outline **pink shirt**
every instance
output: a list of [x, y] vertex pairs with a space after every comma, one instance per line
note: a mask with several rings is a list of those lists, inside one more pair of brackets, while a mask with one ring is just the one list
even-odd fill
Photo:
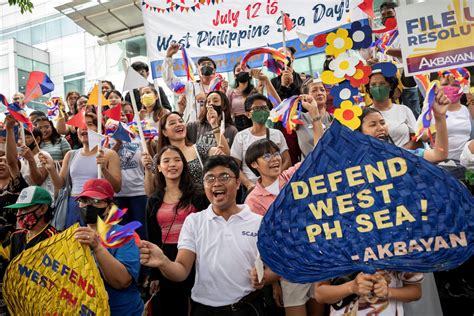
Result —
[[[259, 178], [256, 183], [255, 187], [249, 194], [246, 198], [245, 203], [249, 206], [251, 211], [260, 215], [264, 216], [267, 211], [276, 198], [277, 196], [267, 191], [261, 184], [261, 178]], [[286, 170], [278, 177], [280, 191], [284, 186], [290, 179], [300, 166], [301, 162]]]
[[245, 102], [245, 98], [240, 90], [231, 88], [227, 90], [227, 96], [230, 102], [231, 108], [231, 113], [235, 115], [240, 115], [245, 114], [245, 105], [244, 107]]
[[161, 228], [162, 236], [162, 240], [164, 244], [177, 244], [180, 232], [185, 219], [188, 215], [197, 211], [194, 206], [190, 205], [183, 209], [179, 209], [176, 214], [175, 208], [178, 203], [170, 204], [163, 202], [160, 207], [157, 213], [157, 221]]

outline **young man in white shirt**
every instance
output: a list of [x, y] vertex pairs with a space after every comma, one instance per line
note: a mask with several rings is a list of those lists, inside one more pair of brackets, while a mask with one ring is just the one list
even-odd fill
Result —
[[262, 217], [250, 211], [248, 205], [237, 205], [235, 201], [240, 182], [239, 177], [239, 169], [235, 161], [231, 157], [221, 156], [211, 156], [204, 165], [204, 179], [205, 193], [211, 204], [206, 210], [189, 215], [184, 222], [179, 238], [177, 258], [174, 262], [169, 260], [158, 246], [146, 241], [141, 242], [140, 248], [142, 264], [150, 267], [159, 268], [164, 276], [170, 280], [177, 282], [185, 280], [191, 271], [193, 264], [196, 264], [196, 277], [191, 296], [193, 303], [192, 316], [215, 315], [264, 315], [263, 294], [259, 291], [263, 286], [266, 280], [278, 278], [269, 269], [265, 269], [265, 275], [262, 281], [258, 282], [255, 264], [258, 252], [256, 243], [259, 228]]
[[247, 191], [251, 191], [255, 186], [257, 179], [256, 175], [252, 172], [245, 162], [245, 155], [248, 148], [255, 141], [266, 138], [273, 141], [280, 148], [280, 152], [282, 159], [282, 170], [288, 169], [291, 165], [291, 161], [286, 141], [282, 132], [276, 129], [266, 127], [266, 122], [269, 116], [271, 106], [271, 102], [263, 95], [259, 94], [251, 94], [245, 101], [245, 109], [248, 115], [252, 120], [252, 127], [250, 127], [237, 133], [231, 148], [231, 156], [235, 158], [238, 161], [242, 168], [242, 172], [240, 175], [240, 180], [247, 190]]

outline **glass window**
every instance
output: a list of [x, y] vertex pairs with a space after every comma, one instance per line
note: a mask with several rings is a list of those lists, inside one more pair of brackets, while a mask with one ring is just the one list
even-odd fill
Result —
[[16, 40], [19, 42], [29, 45], [31, 45], [31, 29], [29, 28], [21, 30], [20, 30], [16, 32]]
[[303, 57], [305, 58], [296, 59], [293, 64], [293, 68], [295, 72], [300, 73], [304, 72], [303, 73], [307, 74], [311, 72], [309, 58], [307, 57]]
[[65, 94], [70, 91], [79, 91], [80, 95], [84, 94], [85, 89], [84, 88], [85, 84], [85, 80], [83, 77], [82, 79], [78, 79], [66, 82], [64, 82], [64, 88]]
[[60, 21], [61, 27], [61, 35], [64, 36], [70, 35], [81, 31], [81, 28], [76, 25], [73, 21], [66, 17], [62, 17], [59, 21]]
[[32, 32], [32, 45], [33, 45], [46, 42], [46, 33], [45, 24], [39, 24], [41, 25], [37, 25], [31, 28]]
[[61, 37], [61, 24], [60, 20], [52, 20], [54, 21], [47, 22], [45, 25], [45, 29], [47, 30], [46, 35], [46, 40], [53, 40]]
[[318, 54], [310, 56], [311, 70], [311, 75], [314, 76], [315, 72], [319, 72], [320, 76], [322, 74], [324, 62], [326, 57], [324, 53], [320, 54]]
[[49, 65], [47, 64], [42, 63], [37, 61], [33, 61], [33, 70], [37, 71], [41, 71], [46, 73], [49, 74]]
[[18, 91], [22, 93], [25, 93], [26, 89], [26, 86], [29, 75], [29, 71], [25, 71], [20, 69], [18, 71]]
[[85, 93], [85, 72], [80, 72], [82, 73], [78, 73], [70, 75], [64, 76], [64, 91], [66, 95], [69, 91], [79, 91], [80, 95]]
[[147, 56], [146, 47], [146, 41], [144, 36], [141, 36], [126, 40], [126, 49], [127, 57], [131, 58], [139, 56]]
[[21, 56], [17, 55], [17, 63], [16, 63], [18, 68], [28, 72], [33, 70], [33, 62], [31, 59]]

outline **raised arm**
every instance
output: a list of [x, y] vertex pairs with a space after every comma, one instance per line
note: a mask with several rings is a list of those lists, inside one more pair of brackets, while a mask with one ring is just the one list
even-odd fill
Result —
[[438, 87], [436, 91], [435, 102], [433, 108], [436, 129], [435, 144], [434, 148], [426, 150], [423, 157], [427, 160], [431, 162], [438, 162], [447, 159], [448, 155], [448, 134], [446, 122], [446, 115], [447, 109], [450, 103], [449, 99], [445, 96], [442, 89]]
[[6, 154], [7, 164], [9, 168], [10, 173], [13, 178], [17, 177], [20, 171], [17, 158], [18, 157], [17, 146], [14, 129], [16, 121], [11, 115], [7, 115], [5, 119], [6, 131]]
[[[174, 84], [175, 84], [182, 81], [174, 74], [173, 67], [173, 61], [172, 56], [179, 51], [180, 47], [180, 44], [175, 43], [171, 43], [168, 48], [166, 54], [166, 56], [163, 62], [162, 73], [163, 79], [167, 86], [171, 89], [173, 89]], [[184, 82], [181, 83], [185, 84]]]
[[252, 69], [251, 72], [252, 77], [253, 77], [263, 82], [264, 85], [267, 90], [268, 95], [270, 95], [276, 99], [277, 103], [277, 104], [281, 103], [281, 99], [271, 81], [260, 69]]

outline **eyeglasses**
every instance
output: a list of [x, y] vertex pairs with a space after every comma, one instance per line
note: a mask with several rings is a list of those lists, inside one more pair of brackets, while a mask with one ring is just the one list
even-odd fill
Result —
[[276, 151], [278, 152], [271, 153], [267, 153], [260, 157], [267, 162], [271, 161], [274, 158], [282, 157], [281, 156], [280, 152]]
[[254, 106], [256, 107], [252, 107], [251, 110], [251, 111], [255, 112], [256, 111], [267, 111], [268, 109], [268, 107], [266, 106]]
[[81, 203], [89, 205], [97, 204], [105, 200], [94, 199], [85, 197], [81, 197], [76, 200], [80, 203]]
[[228, 183], [230, 179], [235, 178], [237, 177], [233, 176], [232, 176], [226, 173], [224, 173], [217, 176], [217, 177], [213, 175], [209, 175], [204, 177], [204, 183], [208, 186], [213, 185], [218, 179], [218, 182], [224, 184]]

